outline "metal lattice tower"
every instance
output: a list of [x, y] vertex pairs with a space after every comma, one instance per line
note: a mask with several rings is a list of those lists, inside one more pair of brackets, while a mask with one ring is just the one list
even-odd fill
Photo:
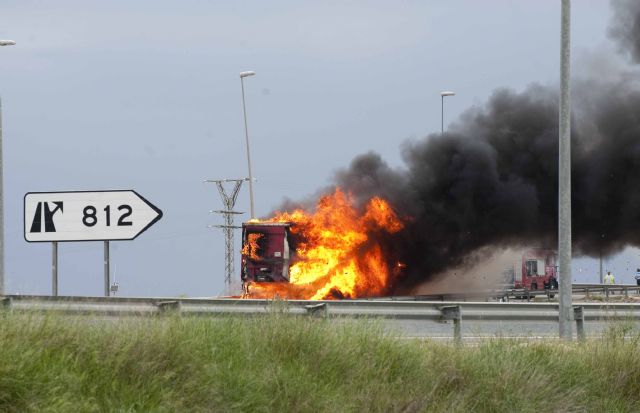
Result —
[[[205, 183], [215, 183], [225, 208], [224, 210], [213, 210], [209, 213], [217, 213], [223, 215], [224, 225], [211, 225], [207, 227], [222, 228], [225, 236], [225, 283], [229, 288], [234, 271], [234, 229], [242, 227], [234, 226], [234, 216], [242, 214], [242, 212], [233, 211], [234, 206], [243, 181], [247, 181], [246, 178], [241, 179], [206, 180]], [[230, 182], [234, 183], [231, 193], [227, 194], [224, 184]]]

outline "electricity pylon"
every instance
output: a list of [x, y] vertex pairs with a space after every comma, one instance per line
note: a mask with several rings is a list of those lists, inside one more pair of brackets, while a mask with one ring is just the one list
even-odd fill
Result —
[[[247, 181], [247, 177], [242, 179], [205, 180], [206, 183], [215, 183], [225, 208], [224, 210], [213, 210], [209, 213], [217, 213], [223, 215], [224, 225], [208, 225], [209, 229], [213, 227], [222, 229], [225, 237], [225, 284], [229, 289], [234, 271], [234, 258], [235, 254], [234, 247], [234, 229], [242, 227], [234, 226], [234, 216], [242, 214], [242, 212], [233, 211], [234, 206], [243, 181]], [[224, 184], [229, 182], [234, 183], [231, 193], [227, 194]]]

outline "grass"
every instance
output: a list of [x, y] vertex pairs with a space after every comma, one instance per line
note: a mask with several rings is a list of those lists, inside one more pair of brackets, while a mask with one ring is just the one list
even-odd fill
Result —
[[581, 412], [640, 411], [640, 335], [624, 325], [616, 326], [605, 338], [577, 345], [558, 342], [528, 342], [493, 339], [471, 347], [395, 338], [385, 333], [375, 321], [333, 322], [318, 318], [295, 318], [276, 312], [264, 316], [209, 318], [173, 317], [109, 320], [0, 312], [0, 412], [445, 412]]

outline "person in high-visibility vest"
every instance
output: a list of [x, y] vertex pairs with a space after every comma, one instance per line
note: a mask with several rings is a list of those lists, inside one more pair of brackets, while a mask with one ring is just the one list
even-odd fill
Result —
[[604, 283], [610, 285], [614, 285], [615, 283], [615, 278], [613, 274], [609, 271], [608, 271], [604, 278]]

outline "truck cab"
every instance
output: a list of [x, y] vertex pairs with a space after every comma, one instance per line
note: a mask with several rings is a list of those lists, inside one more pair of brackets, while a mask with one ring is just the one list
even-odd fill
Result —
[[528, 250], [523, 253], [521, 262], [515, 264], [514, 285], [515, 288], [522, 288], [530, 290], [553, 289], [558, 289], [557, 272], [557, 256], [556, 251], [547, 249], [538, 248]]
[[244, 283], [251, 282], [289, 282], [289, 269], [291, 262], [292, 254], [295, 250], [291, 244], [291, 223], [253, 222], [249, 221], [242, 224], [241, 278]]

